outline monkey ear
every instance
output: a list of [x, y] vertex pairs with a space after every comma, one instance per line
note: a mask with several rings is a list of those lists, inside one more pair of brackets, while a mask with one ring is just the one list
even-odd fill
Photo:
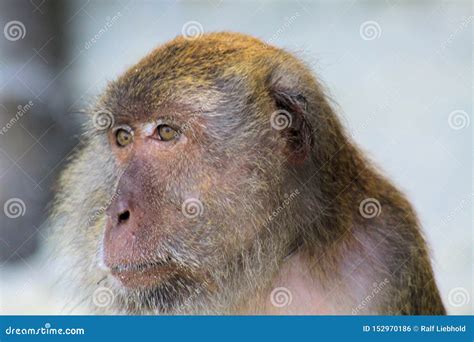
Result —
[[277, 85], [272, 87], [271, 94], [274, 100], [277, 110], [272, 113], [271, 120], [272, 128], [279, 130], [282, 135], [287, 139], [287, 157], [290, 162], [298, 164], [303, 163], [310, 155], [313, 145], [313, 131], [310, 123], [308, 119], [308, 103], [306, 98], [302, 93], [293, 91], [290, 89], [285, 89]]

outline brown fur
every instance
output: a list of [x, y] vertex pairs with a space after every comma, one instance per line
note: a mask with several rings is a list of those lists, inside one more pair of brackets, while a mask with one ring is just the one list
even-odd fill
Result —
[[[396, 314], [445, 314], [434, 279], [426, 246], [415, 213], [406, 198], [372, 166], [346, 134], [326, 98], [322, 89], [306, 66], [288, 52], [266, 45], [253, 37], [231, 33], [214, 33], [192, 41], [179, 37], [155, 50], [108, 87], [96, 106], [113, 112], [115, 124], [145, 122], [154, 116], [166, 117], [186, 129], [187, 144], [172, 154], [162, 154], [135, 167], [134, 156], [112, 149], [108, 132], [97, 132], [89, 125], [83, 148], [75, 156], [63, 174], [52, 220], [57, 246], [70, 275], [66, 279], [79, 288], [80, 299], [88, 303], [99, 285], [109, 288], [114, 292], [114, 303], [104, 308], [90, 307], [104, 313], [276, 313], [268, 304], [270, 293], [287, 274], [292, 279], [299, 278], [298, 285], [319, 296], [321, 300], [335, 309], [328, 313], [352, 313], [368, 293], [375, 282], [387, 281], [384, 289], [355, 313]], [[105, 214], [99, 209], [109, 207], [122, 179], [128, 175], [150, 185], [140, 190], [140, 196], [151, 207], [162, 206], [161, 212], [147, 211], [153, 224], [147, 234], [169, 238], [143, 241], [143, 250], [161, 249], [178, 266], [177, 276], [150, 290], [127, 290], [113, 278], [107, 268], [102, 267]], [[180, 205], [189, 193], [198, 193], [204, 205], [204, 214], [196, 220], [186, 221], [169, 209]], [[291, 113], [292, 126], [280, 131], [271, 128], [270, 117], [277, 109]], [[376, 199], [381, 204], [381, 213], [373, 218], [362, 217], [359, 206], [366, 198]], [[292, 313], [321, 313], [314, 307], [305, 307]], [[298, 267], [286, 267], [288, 262], [296, 262]], [[298, 274], [289, 273], [292, 268], [300, 270]], [[278, 207], [277, 216], [269, 218]], [[147, 254], [147, 258], [163, 258]]]

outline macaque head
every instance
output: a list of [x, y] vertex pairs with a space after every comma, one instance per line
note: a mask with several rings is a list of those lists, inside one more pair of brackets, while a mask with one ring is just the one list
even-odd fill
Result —
[[[262, 268], [256, 261], [287, 254], [294, 242], [292, 228], [302, 215], [290, 214], [290, 208], [299, 205], [287, 204], [274, 220], [272, 213], [293, 192], [298, 191], [297, 175], [310, 164], [313, 141], [308, 99], [318, 95], [317, 86], [305, 67], [289, 54], [253, 38], [236, 34], [223, 33], [205, 35], [193, 41], [180, 37], [155, 50], [108, 87], [98, 103], [93, 116], [91, 139], [102, 146], [99, 152], [89, 152], [90, 164], [104, 169], [103, 180], [96, 183], [110, 184], [106, 190], [108, 198], [102, 218], [86, 229], [95, 230], [92, 250], [97, 250], [105, 273], [106, 284], [116, 290], [128, 307], [162, 310], [171, 310], [191, 296], [199, 297], [216, 295], [242, 273], [249, 259], [255, 259], [255, 269]], [[103, 124], [104, 114], [108, 122], [106, 129], [97, 129], [97, 123]], [[92, 201], [92, 195], [84, 201]], [[112, 175], [106, 169], [114, 170]]]
[[[79, 301], [92, 304], [87, 308], [99, 313], [142, 314], [207, 314], [272, 313], [272, 290], [285, 286], [292, 287], [296, 306], [305, 314], [321, 309], [318, 300], [331, 297], [322, 312], [348, 312], [359, 296], [351, 287], [375, 281], [390, 270], [391, 294], [374, 303], [369, 312], [395, 313], [444, 312], [414, 213], [404, 196], [376, 171], [347, 136], [310, 70], [291, 54], [245, 35], [229, 33], [213, 33], [190, 39], [179, 37], [153, 51], [109, 85], [90, 113], [82, 143], [61, 177], [52, 217], [53, 245], [59, 248], [61, 266], [65, 267], [67, 283], [78, 286]], [[360, 212], [364, 199], [377, 199], [383, 207], [383, 214], [369, 219]], [[373, 261], [364, 263], [360, 273], [355, 269], [373, 255]], [[421, 306], [433, 301], [433, 307], [425, 311]], [[372, 242], [382, 252], [378, 254], [370, 247]]]

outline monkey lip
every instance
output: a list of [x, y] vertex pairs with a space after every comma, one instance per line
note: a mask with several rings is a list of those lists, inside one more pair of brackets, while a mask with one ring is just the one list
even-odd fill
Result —
[[152, 262], [150, 263], [144, 263], [133, 265], [118, 265], [110, 268], [113, 276], [119, 279], [124, 286], [128, 288], [147, 288], [154, 287], [172, 274], [175, 269], [169, 264], [162, 262]]

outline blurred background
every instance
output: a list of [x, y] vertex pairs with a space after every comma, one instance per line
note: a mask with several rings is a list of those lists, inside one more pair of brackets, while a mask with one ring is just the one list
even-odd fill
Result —
[[76, 113], [88, 106], [109, 82], [158, 45], [180, 34], [198, 35], [204, 32], [226, 30], [247, 33], [295, 53], [308, 63], [326, 87], [342, 120], [355, 139], [408, 196], [416, 208], [432, 251], [434, 271], [449, 314], [473, 314], [473, 193], [472, 184], [473, 18], [472, 1], [309, 1], [98, 1], [0, 0], [0, 160], [0, 314], [80, 313], [66, 304], [54, 289], [56, 273], [45, 257], [45, 222], [53, 185], [79, 140], [81, 116]]

